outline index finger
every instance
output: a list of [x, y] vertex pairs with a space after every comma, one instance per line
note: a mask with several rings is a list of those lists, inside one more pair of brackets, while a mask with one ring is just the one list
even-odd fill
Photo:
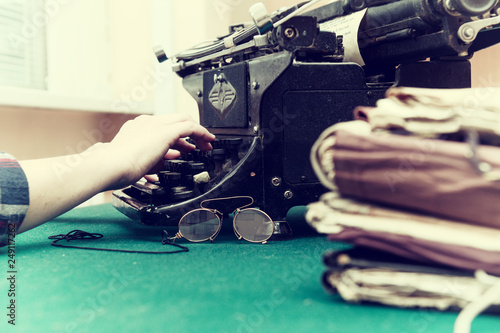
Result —
[[[170, 126], [175, 126], [175, 130], [177, 137], [176, 142], [182, 138], [189, 137], [197, 144], [198, 148], [206, 150], [210, 150], [211, 148], [210, 142], [215, 141], [215, 135], [211, 133], [205, 128], [199, 124], [195, 123], [191, 121], [184, 121]], [[176, 145], [173, 142], [172, 145]]]

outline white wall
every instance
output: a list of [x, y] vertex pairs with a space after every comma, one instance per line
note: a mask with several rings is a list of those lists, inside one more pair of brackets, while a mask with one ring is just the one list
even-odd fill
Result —
[[[204, 41], [213, 39], [227, 33], [230, 20], [230, 16], [218, 17], [215, 5], [220, 1], [225, 0], [173, 0], [173, 32], [174, 36], [171, 54], [174, 54], [192, 47]], [[189, 113], [193, 118], [199, 120], [198, 108], [193, 98], [186, 92], [182, 86], [181, 78], [178, 77], [174, 85], [174, 89], [177, 102], [175, 107], [177, 111]]]

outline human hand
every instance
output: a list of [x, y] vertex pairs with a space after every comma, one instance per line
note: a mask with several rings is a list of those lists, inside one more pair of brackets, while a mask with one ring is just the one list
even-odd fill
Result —
[[164, 159], [173, 159], [179, 157], [181, 152], [189, 152], [196, 147], [183, 139], [189, 136], [200, 150], [212, 150], [211, 142], [216, 138], [206, 129], [192, 120], [187, 114], [174, 114], [158, 116], [140, 116], [125, 123], [115, 137], [109, 144], [105, 144], [107, 162], [111, 163], [116, 169], [116, 179], [111, 182], [109, 189], [120, 188], [132, 184], [145, 175], [155, 173], [161, 170]]
[[28, 211], [18, 232], [23, 232], [46, 222], [81, 203], [102, 191], [121, 188], [134, 183], [146, 174], [159, 171], [163, 165], [163, 160], [179, 157], [180, 152], [189, 152], [196, 147], [183, 139], [189, 136], [201, 150], [212, 150], [210, 142], [216, 138], [203, 127], [192, 120], [189, 116], [181, 114], [159, 116], [140, 116], [124, 124], [113, 140], [108, 143], [99, 143], [80, 154], [33, 160], [19, 161], [28, 180], [30, 203]]

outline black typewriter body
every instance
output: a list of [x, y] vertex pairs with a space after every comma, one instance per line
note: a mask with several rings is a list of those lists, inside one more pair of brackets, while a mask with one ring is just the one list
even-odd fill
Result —
[[[202, 200], [242, 195], [253, 196], [256, 206], [263, 210], [275, 221], [285, 221], [289, 208], [315, 202], [326, 190], [318, 181], [310, 164], [310, 149], [323, 130], [336, 123], [353, 120], [353, 109], [358, 106], [372, 106], [385, 95], [387, 89], [394, 86], [407, 86], [433, 88], [468, 88], [471, 84], [471, 68], [467, 57], [438, 57], [422, 63], [420, 53], [415, 55], [416, 61], [411, 59], [395, 63], [374, 62], [364, 66], [351, 62], [342, 62], [343, 48], [341, 36], [319, 32], [318, 21], [322, 19], [318, 13], [341, 16], [347, 12], [345, 8], [329, 7], [314, 11], [316, 16], [297, 16], [267, 33], [268, 44], [263, 47], [252, 45], [238, 49], [224, 50], [189, 58], [178, 58], [177, 72], [182, 78], [184, 87], [198, 103], [200, 123], [217, 136], [211, 152], [194, 151], [183, 155], [176, 161], [166, 161], [164, 170], [158, 174], [160, 181], [156, 183], [137, 184], [114, 193], [114, 207], [141, 224], [155, 226], [175, 226], [184, 214], [199, 207]], [[298, 36], [309, 36], [315, 40], [298, 40], [285, 34], [291, 26]], [[288, 14], [284, 12], [274, 21]]]

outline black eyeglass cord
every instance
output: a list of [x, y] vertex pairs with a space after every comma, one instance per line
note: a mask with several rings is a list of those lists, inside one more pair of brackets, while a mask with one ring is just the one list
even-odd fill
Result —
[[162, 245], [171, 245], [180, 248], [180, 250], [168, 251], [148, 251], [128, 250], [114, 249], [100, 248], [84, 247], [68, 245], [59, 244], [58, 242], [63, 240], [70, 241], [79, 240], [94, 239], [92, 240], [103, 238], [104, 235], [97, 233], [90, 233], [80, 230], [73, 230], [66, 234], [62, 234], [50, 236], [47, 238], [53, 240], [51, 243], [52, 246], [68, 248], [72, 248], [90, 250], [104, 251], [117, 252], [134, 253], [153, 254], [169, 254], [183, 252], [187, 252], [190, 250], [186, 247], [178, 244], [173, 243], [169, 238], [168, 233], [164, 230], [162, 233]]

